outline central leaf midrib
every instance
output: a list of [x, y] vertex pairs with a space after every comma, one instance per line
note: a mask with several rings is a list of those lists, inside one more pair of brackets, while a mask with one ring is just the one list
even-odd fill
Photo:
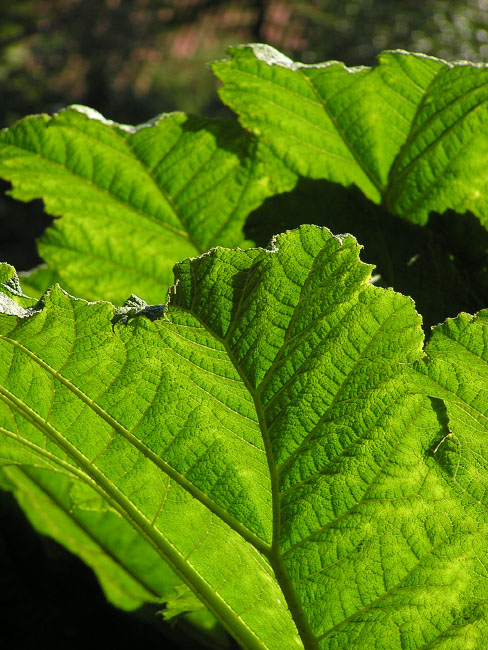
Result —
[[[285, 599], [304, 646], [305, 650], [318, 650], [318, 645], [303, 608], [296, 595], [294, 588], [282, 559], [279, 547], [280, 543], [281, 509], [278, 475], [275, 467], [271, 443], [267, 429], [265, 417], [258, 393], [253, 387], [242, 370], [228, 342], [232, 327], [228, 331], [224, 339], [208, 328], [208, 326], [194, 311], [181, 307], [199, 321], [204, 329], [210, 333], [225, 349], [232, 364], [236, 370], [253, 399], [266, 453], [270, 478], [272, 502], [272, 544], [266, 548], [254, 547], [267, 558], [273, 570], [276, 579]], [[250, 276], [248, 272], [246, 280], [246, 286]], [[244, 294], [243, 289], [240, 300], [240, 305]]]
[[227, 341], [222, 339], [222, 343], [225, 347], [234, 366], [241, 376], [254, 401], [259, 424], [261, 430], [267, 458], [271, 484], [272, 512], [273, 521], [272, 526], [272, 546], [267, 556], [275, 574], [278, 583], [282, 591], [306, 650], [318, 650], [318, 645], [304, 610], [296, 595], [294, 588], [282, 559], [280, 551], [281, 509], [281, 502], [278, 472], [275, 465], [272, 448], [263, 407], [257, 391], [253, 389], [246, 376], [241, 371], [239, 366]]

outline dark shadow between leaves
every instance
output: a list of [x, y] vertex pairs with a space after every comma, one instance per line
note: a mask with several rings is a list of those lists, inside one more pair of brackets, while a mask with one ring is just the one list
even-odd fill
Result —
[[12, 199], [7, 193], [12, 185], [8, 182], [0, 180], [0, 262], [7, 262], [14, 266], [18, 271], [30, 269], [41, 261], [36, 249], [36, 240], [52, 222], [53, 218], [46, 214], [43, 209], [43, 203], [39, 199], [25, 203]]
[[469, 212], [462, 214], [458, 214], [451, 209], [442, 214], [431, 213], [427, 227], [444, 248], [449, 251], [453, 261], [457, 268], [463, 271], [473, 292], [479, 304], [478, 309], [488, 307], [488, 232], [476, 216]]
[[249, 216], [244, 231], [246, 237], [255, 241], [257, 245], [266, 246], [273, 235], [306, 223], [327, 227], [335, 234], [351, 233], [363, 247], [360, 259], [376, 266], [374, 283], [378, 286], [390, 287], [414, 299], [417, 311], [422, 315], [424, 331], [428, 334], [431, 327], [449, 317], [454, 317], [462, 311], [473, 313], [488, 305], [488, 234], [474, 216], [451, 213], [432, 215], [427, 227], [418, 226], [389, 213], [383, 208], [371, 202], [355, 187], [346, 188], [328, 181], [300, 178], [293, 191], [272, 197]]

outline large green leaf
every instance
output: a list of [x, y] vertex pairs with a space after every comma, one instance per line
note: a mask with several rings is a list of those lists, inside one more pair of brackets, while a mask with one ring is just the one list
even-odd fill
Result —
[[176, 266], [176, 283], [166, 310], [138, 307], [134, 298], [124, 312], [106, 303], [85, 303], [54, 286], [37, 305], [20, 296], [10, 268], [4, 267], [4, 293], [0, 332], [0, 455], [5, 464], [36, 465], [79, 479], [144, 536], [245, 648], [399, 650], [483, 648], [486, 640], [486, 513], [453, 488], [453, 478], [437, 461], [434, 452], [450, 433], [444, 403], [415, 386], [408, 365], [421, 358], [423, 335], [411, 299], [370, 284], [370, 268], [358, 260], [359, 247], [351, 236], [333, 237], [327, 229], [306, 226], [275, 238], [270, 249], [229, 250], [220, 248]]
[[231, 59], [214, 64], [214, 70], [224, 84], [220, 91], [221, 98], [239, 115], [242, 124], [268, 144], [281, 160], [295, 173], [316, 179], [323, 178], [346, 185], [355, 184], [374, 202], [383, 204], [392, 212], [416, 223], [425, 224], [430, 211], [443, 212], [450, 207], [460, 213], [470, 210], [485, 224], [488, 213], [487, 187], [488, 123], [488, 68], [484, 65], [461, 63], [453, 64], [424, 55], [395, 51], [381, 53], [374, 68], [349, 68], [338, 62], [310, 65], [295, 63], [269, 46], [250, 45], [230, 49]]
[[39, 253], [65, 288], [87, 299], [107, 299], [120, 304], [133, 291], [149, 302], [161, 302], [173, 278], [172, 267], [179, 260], [202, 253], [217, 244], [235, 246], [243, 242], [242, 227], [249, 212], [260, 204], [265, 197], [287, 186], [286, 174], [274, 174], [272, 157], [265, 164], [255, 152], [256, 144], [234, 120], [222, 121], [187, 116], [181, 113], [165, 115], [139, 127], [129, 127], [110, 122], [94, 111], [81, 107], [70, 107], [51, 117], [44, 115], [26, 118], [0, 134], [0, 175], [13, 183], [12, 196], [23, 201], [42, 198], [49, 213], [62, 219], [56, 220], [39, 242]]

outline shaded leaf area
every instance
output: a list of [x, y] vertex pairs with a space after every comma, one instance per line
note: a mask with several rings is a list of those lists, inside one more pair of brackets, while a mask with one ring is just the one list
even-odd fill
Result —
[[[162, 318], [153, 321], [140, 314], [113, 324], [114, 306], [77, 300], [55, 286], [38, 303], [22, 296], [13, 269], [4, 265], [0, 325], [0, 454], [3, 464], [55, 472], [78, 487], [69, 490], [84, 513], [115, 513], [148, 540], [246, 649], [335, 650], [342, 647], [365, 650], [420, 650], [430, 646], [447, 650], [482, 647], [487, 634], [486, 549], [487, 519], [482, 494], [468, 498], [457, 484], [474, 496], [479, 494], [468, 481], [484, 463], [487, 422], [480, 416], [477, 437], [466, 436], [457, 453], [464, 480], [437, 459], [452, 430], [448, 392], [476, 408], [486, 377], [484, 331], [471, 331], [469, 361], [476, 368], [474, 385], [460, 355], [452, 354], [453, 379], [438, 395], [430, 386], [448, 375], [427, 367], [424, 375], [407, 370], [423, 356], [421, 322], [409, 298], [371, 284], [371, 268], [358, 259], [360, 247], [352, 236], [334, 237], [327, 229], [306, 225], [273, 239], [270, 249], [218, 249], [176, 265], [176, 282]], [[432, 357], [440, 335], [426, 348]]]
[[486, 160], [488, 152], [488, 67], [480, 64], [450, 63], [423, 55], [397, 51], [380, 53], [377, 66], [348, 68], [342, 63], [332, 61], [315, 65], [297, 64], [270, 46], [257, 44], [230, 48], [230, 59], [213, 64], [214, 71], [223, 84], [219, 92], [222, 99], [239, 117], [242, 124], [265, 142], [290, 170], [303, 176], [337, 182], [345, 186], [354, 184], [372, 201], [383, 204], [389, 211], [414, 223], [425, 224], [431, 211], [443, 213], [449, 208], [461, 213], [471, 211], [485, 225], [488, 213], [488, 205], [485, 191], [488, 175]]
[[96, 493], [66, 476], [44, 470], [12, 468], [3, 468], [8, 487], [14, 492], [22, 508], [38, 531], [56, 539], [72, 552], [80, 557], [94, 570], [110, 602], [123, 609], [132, 610], [147, 602], [161, 602], [180, 581], [161, 561], [155, 550], [122, 518], [115, 512], [109, 509]]
[[16, 647], [52, 647], [54, 641], [61, 646], [81, 650], [92, 644], [95, 637], [99, 643], [139, 643], [156, 644], [161, 643], [161, 630], [153, 606], [147, 606], [147, 620], [139, 620], [138, 614], [123, 612], [108, 604], [94, 575], [86, 565], [55, 542], [39, 535], [34, 531], [11, 495], [3, 491], [0, 495], [0, 558], [1, 580], [0, 602], [2, 609], [3, 639], [15, 639]]
[[[442, 243], [454, 260], [457, 266], [467, 274], [472, 291], [479, 297], [480, 303], [479, 307], [485, 307], [488, 303], [488, 234], [485, 228], [481, 227], [476, 217], [470, 213], [460, 214], [449, 211], [443, 214], [430, 213], [428, 227]], [[464, 309], [471, 312], [477, 311], [473, 305], [473, 309]]]
[[[42, 198], [49, 214], [59, 217], [39, 241], [38, 250], [49, 269], [68, 291], [89, 299], [107, 299], [120, 304], [133, 291], [152, 304], [162, 302], [172, 279], [172, 267], [180, 259], [203, 252], [217, 244], [234, 246], [242, 243], [242, 225], [248, 213], [260, 204], [265, 197], [287, 187], [274, 171], [272, 161], [269, 167], [249, 151], [257, 146], [235, 121], [214, 120], [187, 116], [180, 113], [163, 116], [139, 127], [128, 127], [110, 122], [91, 109], [71, 107], [51, 117], [44, 115], [26, 118], [0, 134], [0, 175], [13, 183], [12, 196], [23, 201]], [[40, 280], [33, 276], [30, 284], [38, 285]]]
[[[2, 489], [12, 491], [24, 513], [38, 532], [54, 539], [72, 553], [82, 559], [95, 573], [108, 601], [119, 608], [126, 610], [133, 610], [151, 602], [172, 611], [178, 603], [180, 590], [184, 585], [148, 542], [94, 492], [84, 484], [58, 472], [9, 466], [0, 471], [0, 484]], [[179, 615], [179, 632], [189, 641], [198, 637], [202, 647], [229, 648], [230, 638], [210, 614], [204, 611], [200, 602], [186, 598], [184, 611], [180, 608], [174, 615]], [[160, 625], [160, 633], [171, 636], [170, 630]]]
[[360, 258], [376, 267], [373, 275], [375, 286], [390, 287], [413, 298], [426, 330], [449, 317], [453, 317], [462, 311], [475, 312], [488, 303], [488, 233], [473, 215], [461, 215], [450, 212], [443, 215], [431, 214], [427, 225], [423, 227], [409, 223], [370, 201], [356, 188], [345, 188], [329, 181], [300, 178], [293, 191], [269, 198], [249, 216], [245, 228], [246, 237], [263, 246], [275, 232], [296, 228], [304, 222], [329, 227], [334, 232], [352, 233], [364, 247]]
[[47, 264], [39, 264], [39, 265], [27, 271], [21, 272], [19, 274], [19, 279], [21, 282], [23, 290], [26, 294], [33, 297], [40, 298], [47, 290], [51, 286], [57, 282], [61, 282], [61, 279], [56, 272], [49, 268]]
[[[206, 636], [201, 629], [188, 624], [185, 617], [180, 617], [170, 625], [163, 623], [159, 614], [161, 604], [147, 604], [135, 611], [125, 612], [116, 608], [108, 602], [92, 570], [77, 557], [51, 538], [37, 534], [13, 495], [3, 490], [11, 490], [13, 486], [6, 480], [6, 473], [2, 471], [0, 478], [2, 489], [0, 496], [0, 557], [1, 581], [0, 602], [3, 614], [3, 634], [6, 639], [14, 639], [18, 647], [50, 647], [54, 641], [61, 646], [81, 650], [92, 644], [95, 637], [98, 643], [115, 644], [121, 647], [142, 642], [150, 647], [161, 646], [182, 650], [192, 646], [204, 648]], [[220, 647], [212, 637], [212, 648]], [[16, 469], [17, 478], [22, 472]]]

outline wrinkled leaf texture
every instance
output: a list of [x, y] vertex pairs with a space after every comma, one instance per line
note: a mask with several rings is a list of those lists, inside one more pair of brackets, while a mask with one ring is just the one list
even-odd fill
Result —
[[[75, 105], [51, 117], [44, 115], [27, 117], [0, 133], [0, 175], [13, 183], [12, 197], [25, 201], [43, 197], [47, 213], [59, 217], [40, 239], [37, 249], [54, 277], [68, 290], [87, 299], [107, 299], [120, 305], [133, 291], [149, 303], [161, 303], [173, 280], [172, 267], [178, 260], [199, 254], [216, 245], [235, 246], [243, 243], [242, 227], [248, 214], [268, 196], [289, 187], [290, 174], [273, 174], [273, 157], [263, 157], [256, 142], [233, 120], [214, 120], [189, 116], [182, 113], [163, 115], [149, 123], [134, 127], [113, 123], [91, 109]], [[26, 284], [42, 285], [44, 280], [37, 272]]]
[[11, 268], [5, 267], [0, 361], [2, 461], [47, 476], [60, 473], [80, 511], [106, 512], [129, 523], [155, 548], [245, 648], [370, 648], [399, 649], [483, 647], [486, 637], [486, 480], [483, 470], [486, 429], [486, 314], [459, 318], [437, 329], [423, 356], [420, 320], [409, 297], [370, 284], [371, 268], [358, 260], [359, 246], [351, 236], [333, 237], [327, 229], [306, 226], [275, 238], [271, 249], [217, 249], [176, 266], [176, 281], [164, 316], [153, 321], [141, 314], [112, 324], [115, 309], [108, 303], [86, 303], [54, 286], [36, 306], [17, 294]]
[[349, 68], [339, 61], [309, 66], [294, 62], [273, 48], [265, 45], [249, 45], [232, 48], [230, 60], [214, 63], [213, 70], [223, 83], [219, 96], [238, 114], [242, 124], [270, 146], [279, 158], [295, 173], [315, 179], [327, 179], [348, 186], [355, 183], [374, 203], [381, 203], [391, 212], [418, 224], [425, 224], [431, 211], [442, 212], [450, 208], [460, 213], [471, 211], [485, 224], [488, 212], [486, 189], [488, 171], [485, 163], [488, 152], [488, 66], [464, 62], [450, 63], [426, 55], [395, 51], [382, 52], [374, 68], [361, 67]]

